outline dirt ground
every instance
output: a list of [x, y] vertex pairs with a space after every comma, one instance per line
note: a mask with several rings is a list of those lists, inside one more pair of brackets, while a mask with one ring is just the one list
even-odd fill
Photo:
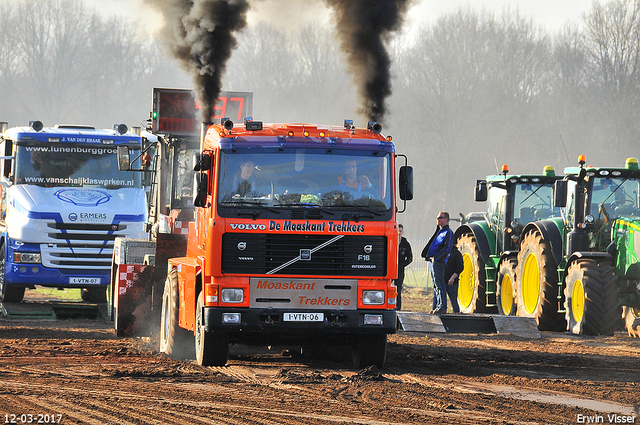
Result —
[[[390, 336], [386, 367], [355, 370], [349, 364], [273, 351], [232, 347], [227, 367], [202, 367], [189, 360], [177, 360], [158, 353], [156, 343], [150, 338], [117, 338], [110, 323], [101, 318], [20, 320], [0, 317], [0, 423], [139, 424], [489, 424], [640, 423], [640, 341], [621, 332], [612, 337], [598, 338], [577, 337], [561, 333], [543, 333], [541, 339], [530, 339], [504, 334], [449, 334], [401, 333]], [[404, 305], [419, 307], [424, 299], [407, 297]]]

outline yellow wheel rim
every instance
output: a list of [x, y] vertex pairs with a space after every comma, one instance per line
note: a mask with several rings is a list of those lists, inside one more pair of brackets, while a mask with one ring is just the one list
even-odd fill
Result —
[[513, 283], [509, 275], [505, 275], [502, 279], [501, 286], [501, 296], [500, 303], [501, 301], [502, 310], [505, 315], [510, 315], [512, 311], [513, 307]]
[[531, 253], [526, 257], [523, 269], [522, 282], [522, 295], [524, 308], [528, 314], [532, 314], [536, 311], [539, 302], [540, 286], [540, 272], [537, 258], [535, 254]]
[[463, 260], [464, 268], [462, 272], [459, 276], [458, 297], [459, 305], [463, 308], [468, 308], [471, 304], [473, 298], [475, 282], [475, 271], [473, 262], [471, 256], [466, 252], [463, 256]]
[[580, 279], [577, 279], [573, 285], [571, 296], [571, 313], [576, 323], [581, 323], [584, 313], [585, 299], [584, 287]]

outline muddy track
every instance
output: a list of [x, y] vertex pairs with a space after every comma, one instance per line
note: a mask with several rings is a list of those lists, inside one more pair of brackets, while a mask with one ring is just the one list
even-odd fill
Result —
[[640, 422], [640, 342], [620, 333], [608, 338], [581, 338], [546, 332], [541, 339], [533, 340], [505, 335], [398, 334], [390, 337], [387, 366], [382, 370], [375, 369], [353, 370], [350, 364], [271, 351], [233, 347], [228, 367], [201, 367], [190, 361], [170, 358], [157, 352], [154, 342], [147, 338], [117, 338], [107, 322], [100, 320], [57, 320], [21, 321], [0, 319], [0, 419], [15, 419], [14, 423], [25, 423], [21, 419], [60, 415], [62, 424], [337, 424], [346, 423], [369, 424], [575, 424], [579, 416], [602, 416], [606, 422], [608, 414], [634, 416]]

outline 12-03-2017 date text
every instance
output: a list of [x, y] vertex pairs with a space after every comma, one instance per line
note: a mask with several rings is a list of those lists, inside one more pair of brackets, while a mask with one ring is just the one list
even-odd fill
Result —
[[4, 414], [4, 424], [60, 424], [62, 420], [63, 414]]

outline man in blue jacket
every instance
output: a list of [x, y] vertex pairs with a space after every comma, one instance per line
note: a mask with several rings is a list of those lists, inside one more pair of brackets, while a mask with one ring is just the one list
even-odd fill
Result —
[[434, 289], [433, 307], [432, 314], [438, 314], [446, 313], [447, 308], [447, 294], [445, 278], [444, 274], [447, 261], [451, 251], [454, 236], [452, 231], [449, 226], [449, 212], [440, 211], [437, 217], [437, 228], [433, 235], [423, 250], [421, 256], [430, 262], [429, 267], [430, 274]]

